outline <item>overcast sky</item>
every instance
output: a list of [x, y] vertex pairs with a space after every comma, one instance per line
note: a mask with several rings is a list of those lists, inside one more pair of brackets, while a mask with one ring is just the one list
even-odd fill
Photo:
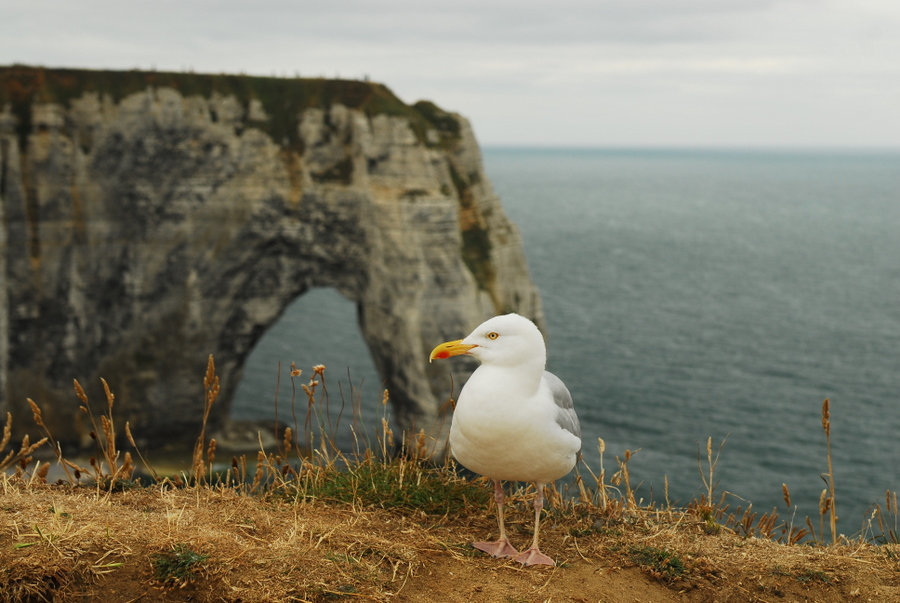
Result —
[[119, 69], [147, 69], [362, 78], [383, 82], [408, 103], [425, 98], [470, 118], [483, 145], [900, 147], [900, 0], [555, 0], [546, 3], [523, 0], [355, 0], [157, 0], [3, 0], [0, 6], [0, 64], [22, 63], [35, 65]]

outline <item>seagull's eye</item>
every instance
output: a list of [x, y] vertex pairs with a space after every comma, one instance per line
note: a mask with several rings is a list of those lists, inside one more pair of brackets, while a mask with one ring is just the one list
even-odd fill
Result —
[[499, 338], [499, 334], [496, 332], [491, 332], [487, 334], [487, 338], [491, 340], [495, 340]]

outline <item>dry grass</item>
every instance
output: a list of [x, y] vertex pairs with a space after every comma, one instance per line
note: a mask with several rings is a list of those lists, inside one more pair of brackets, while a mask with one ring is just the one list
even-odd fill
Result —
[[[716, 466], [725, 441], [715, 449], [711, 438], [697, 460], [705, 492], [685, 508], [637, 500], [628, 469], [637, 451], [616, 455], [616, 470], [607, 481], [604, 442], [598, 441], [599, 467], [583, 459], [571, 491], [547, 490], [545, 550], [559, 561], [556, 568], [526, 568], [476, 552], [467, 543], [496, 529], [488, 483], [462, 477], [451, 462], [439, 467], [422, 461], [430, 448], [422, 432], [397, 443], [385, 419], [377, 433], [369, 437], [353, 416], [351, 428], [358, 445], [348, 454], [334, 444], [334, 430], [344, 411], [330, 412], [324, 367], [316, 366], [311, 379], [293, 390], [306, 396], [305, 418], [291, 399], [293, 426], [280, 433], [278, 449], [216, 465], [217, 446], [201, 425], [189, 473], [161, 477], [139, 453], [127, 423], [120, 438], [113, 414], [115, 395], [106, 387], [106, 408], [98, 421], [77, 381], [74, 394], [92, 422], [98, 452], [87, 468], [66, 458], [44, 425], [40, 408], [32, 402], [35, 423], [45, 436], [33, 445], [28, 438], [9, 452], [10, 416], [0, 444], [0, 526], [0, 592], [4, 601], [322, 601], [350, 600], [401, 601], [877, 601], [900, 600], [900, 553], [897, 496], [892, 492], [874, 509], [866, 532], [850, 539], [836, 534], [835, 487], [830, 478], [830, 426], [827, 400], [822, 410], [828, 449], [829, 477], [816, 532], [809, 517], [804, 528], [774, 511], [760, 515], [751, 508], [731, 510], [717, 489]], [[530, 495], [522, 488], [510, 496], [507, 523], [511, 538], [527, 542], [531, 525]], [[32, 458], [40, 446], [50, 446], [67, 477], [54, 484], [45, 483], [49, 464]], [[212, 357], [204, 379], [207, 417], [219, 391]], [[131, 453], [119, 450], [120, 440], [129, 442], [151, 478], [143, 485], [135, 481]], [[782, 487], [787, 510], [792, 509], [788, 485]], [[295, 432], [304, 433], [304, 446], [294, 441]], [[828, 543], [824, 537], [826, 519], [832, 532]], [[291, 366], [292, 386], [301, 372]]]

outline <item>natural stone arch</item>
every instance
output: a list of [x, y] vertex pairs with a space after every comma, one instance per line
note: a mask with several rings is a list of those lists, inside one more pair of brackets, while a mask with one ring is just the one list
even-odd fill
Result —
[[[251, 433], [256, 440], [255, 426], [261, 424], [270, 429], [276, 419], [285, 427], [291, 427], [302, 443], [307, 426], [315, 426], [315, 409], [323, 420], [329, 435], [345, 450], [352, 451], [359, 442], [372, 442], [372, 437], [381, 429], [381, 417], [394, 421], [393, 409], [383, 407], [383, 384], [357, 322], [357, 304], [330, 286], [311, 289], [288, 304], [281, 316], [269, 327], [256, 344], [244, 363], [243, 375], [236, 389], [231, 408], [232, 426], [242, 428], [241, 434]], [[314, 377], [314, 368], [318, 365], [324, 365], [324, 387], [317, 389], [317, 399], [328, 401], [328, 408], [309, 409], [307, 395], [301, 386]], [[291, 379], [292, 365], [302, 372]]]
[[296, 117], [297, 130], [279, 137], [265, 105], [219, 94], [184, 96], [173, 88], [150, 87], [116, 99], [96, 93], [73, 94], [66, 103], [6, 104], [0, 116], [0, 144], [5, 262], [0, 311], [9, 328], [0, 356], [5, 406], [14, 412], [20, 430], [30, 415], [24, 399], [31, 396], [48, 410], [44, 418], [58, 440], [85, 440], [86, 429], [71, 391], [71, 378], [78, 378], [95, 401], [100, 402], [99, 377], [105, 377], [117, 395], [116, 413], [139, 438], [193, 441], [202, 415], [201, 381], [208, 354], [214, 354], [221, 381], [220, 399], [211, 418], [214, 428], [223, 424], [247, 354], [289, 303], [312, 287], [334, 287], [357, 304], [360, 327], [403, 427], [432, 427], [450, 383], [447, 365], [428, 365], [427, 353], [435, 343], [462, 335], [490, 314], [514, 310], [541, 321], [540, 297], [528, 277], [518, 232], [506, 217], [484, 174], [478, 149], [467, 121], [428, 104], [419, 105], [422, 115], [368, 112], [338, 103], [304, 108]]

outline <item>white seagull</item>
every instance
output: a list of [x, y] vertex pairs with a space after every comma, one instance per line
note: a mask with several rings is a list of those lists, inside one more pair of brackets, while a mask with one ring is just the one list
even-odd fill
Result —
[[[464, 354], [473, 356], [481, 362], [461, 391], [452, 420], [449, 439], [451, 453], [465, 468], [493, 479], [495, 500], [498, 508], [499, 538], [496, 542], [475, 542], [472, 546], [496, 557], [513, 558], [523, 564], [555, 565], [553, 560], [539, 551], [539, 527], [544, 485], [568, 474], [574, 468], [581, 445], [581, 434], [571, 395], [561, 380], [545, 370], [546, 350], [543, 336], [533, 322], [517, 314], [508, 314], [488, 319], [464, 339], [439, 344], [430, 354], [430, 360]], [[510, 543], [505, 530], [503, 504], [505, 500], [502, 480], [534, 482], [536, 487], [534, 502], [535, 519], [533, 540], [529, 549], [520, 553]]]

